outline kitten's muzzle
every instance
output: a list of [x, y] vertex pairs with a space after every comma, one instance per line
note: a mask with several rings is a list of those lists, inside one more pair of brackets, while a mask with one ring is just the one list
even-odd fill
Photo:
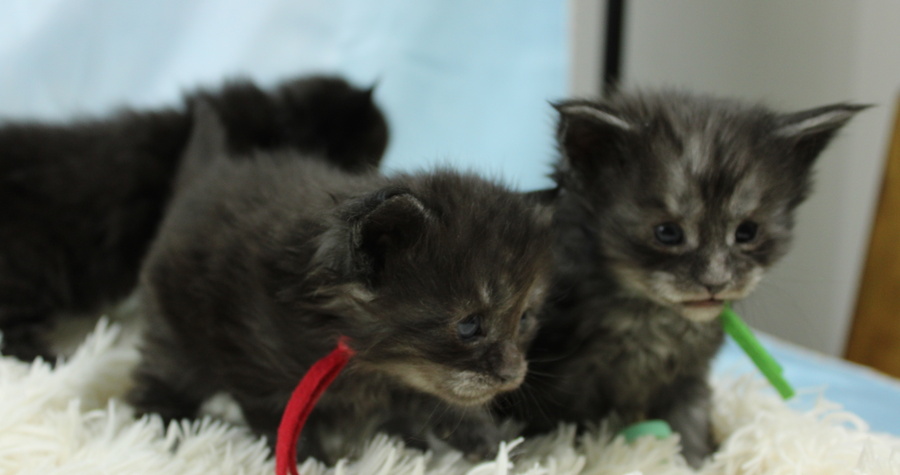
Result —
[[444, 397], [461, 405], [483, 405], [501, 393], [511, 391], [519, 387], [524, 380], [527, 369], [527, 364], [523, 359], [521, 364], [503, 371], [490, 374], [472, 371], [461, 371], [454, 374], [447, 380], [446, 385], [449, 391]]
[[499, 347], [495, 353], [488, 356], [487, 368], [475, 371], [471, 370], [458, 371], [451, 375], [447, 382], [452, 396], [458, 398], [458, 403], [466, 405], [480, 405], [488, 402], [500, 393], [511, 391], [519, 387], [524, 381], [528, 366], [523, 354], [511, 344]]

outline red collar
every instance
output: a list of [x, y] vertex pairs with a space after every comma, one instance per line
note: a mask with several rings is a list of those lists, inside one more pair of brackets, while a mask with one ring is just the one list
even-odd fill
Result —
[[321, 396], [355, 353], [348, 345], [345, 337], [341, 337], [335, 349], [310, 367], [293, 392], [284, 412], [278, 429], [276, 449], [276, 475], [299, 475], [297, 469], [297, 445], [301, 431], [310, 413]]

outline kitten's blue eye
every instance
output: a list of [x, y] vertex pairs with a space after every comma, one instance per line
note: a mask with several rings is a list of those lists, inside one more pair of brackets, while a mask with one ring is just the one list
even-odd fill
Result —
[[662, 244], [668, 246], [674, 246], [682, 244], [684, 241], [684, 233], [681, 227], [675, 223], [664, 223], [655, 226], [654, 233], [657, 240]]
[[758, 224], [752, 221], [745, 221], [739, 224], [735, 232], [735, 243], [748, 243], [752, 241], [756, 238], [758, 231]]
[[480, 315], [472, 314], [457, 324], [457, 330], [459, 337], [463, 340], [470, 340], [478, 336], [482, 335], [482, 326], [481, 328], [482, 319]]

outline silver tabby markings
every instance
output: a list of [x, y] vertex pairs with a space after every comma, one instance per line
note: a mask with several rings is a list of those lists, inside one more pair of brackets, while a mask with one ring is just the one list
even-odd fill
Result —
[[795, 208], [809, 195], [812, 164], [834, 135], [863, 105], [837, 104], [789, 114], [731, 100], [669, 91], [653, 93], [619, 93], [604, 101], [573, 100], [555, 104], [560, 116], [558, 135], [561, 156], [553, 175], [558, 187], [553, 197], [556, 208], [556, 283], [541, 318], [542, 327], [530, 353], [532, 370], [522, 390], [508, 399], [510, 411], [528, 423], [533, 433], [554, 428], [560, 420], [589, 424], [616, 413], [624, 425], [648, 418], [666, 419], [681, 436], [686, 458], [696, 466], [715, 446], [709, 431], [709, 390], [706, 380], [710, 361], [722, 343], [723, 333], [715, 320], [725, 301], [739, 300], [751, 293], [765, 273], [789, 248]]

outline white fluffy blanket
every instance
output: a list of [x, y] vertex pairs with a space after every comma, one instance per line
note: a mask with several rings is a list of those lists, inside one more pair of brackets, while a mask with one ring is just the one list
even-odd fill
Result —
[[[630, 444], [601, 430], [577, 438], [571, 427], [562, 427], [553, 435], [503, 444], [496, 460], [474, 465], [449, 449], [426, 453], [405, 448], [400, 442], [383, 436], [373, 439], [361, 458], [329, 467], [309, 459], [299, 467], [303, 475], [342, 474], [468, 474], [472, 475], [553, 474], [900, 474], [900, 438], [870, 433], [862, 420], [821, 398], [810, 411], [803, 413], [790, 409], [763, 383], [750, 377], [715, 381], [714, 427], [722, 448], [697, 472], [689, 468], [678, 454], [678, 436], [660, 440], [647, 437]], [[127, 389], [130, 370], [137, 360], [133, 334], [103, 320], [72, 357], [53, 368], [45, 363], [24, 364], [10, 358], [0, 358], [0, 474], [274, 474], [274, 464], [264, 443], [239, 426], [209, 416], [193, 423], [174, 424], [165, 429], [157, 418], [134, 419], [130, 408], [119, 399]]]

